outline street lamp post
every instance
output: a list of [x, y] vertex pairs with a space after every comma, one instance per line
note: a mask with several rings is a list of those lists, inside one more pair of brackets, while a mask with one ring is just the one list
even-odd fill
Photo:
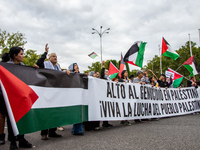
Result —
[[199, 47], [200, 45], [200, 29], [198, 29], [199, 33]]
[[190, 51], [191, 57], [192, 55], [192, 49], [190, 37], [190, 34], [188, 34], [189, 38], [189, 41]]
[[100, 37], [100, 45], [101, 59], [101, 68], [102, 66], [102, 37], [104, 33], [108, 33], [107, 34], [110, 32], [105, 32], [111, 29], [109, 28], [103, 31], [102, 32], [102, 28], [104, 27], [100, 26], [100, 31], [96, 30], [97, 29], [92, 28], [92, 30], [96, 31], [91, 33], [93, 34], [97, 33]]

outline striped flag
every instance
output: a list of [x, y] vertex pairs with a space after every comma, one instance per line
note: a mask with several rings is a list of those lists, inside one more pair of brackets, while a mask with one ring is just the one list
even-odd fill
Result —
[[95, 52], [93, 52], [87, 56], [91, 57], [93, 59], [98, 56]]
[[175, 88], [179, 87], [179, 86], [181, 83], [184, 77], [183, 75], [182, 75], [170, 68], [168, 68], [168, 71], [174, 74], [173, 79], [172, 77], [173, 83], [173, 87]]
[[121, 61], [119, 69], [119, 74], [118, 75], [121, 79], [121, 74], [123, 70], [126, 70], [126, 66], [121, 52]]
[[124, 61], [128, 63], [142, 68], [144, 56], [144, 54], [146, 42], [138, 41], [136, 42], [135, 42], [127, 52], [124, 57]]
[[162, 41], [162, 55], [168, 57], [172, 58], [172, 59], [176, 60], [179, 56], [171, 46], [164, 38], [163, 36]]
[[109, 75], [111, 80], [117, 76], [119, 72], [119, 71], [115, 65], [110, 61], [109, 70]]
[[186, 66], [186, 68], [190, 73], [190, 77], [196, 75], [200, 73], [200, 69], [193, 55], [184, 63], [183, 64], [185, 68]]
[[68, 125], [76, 123], [80, 123], [88, 120], [88, 106], [82, 104], [82, 98], [84, 90], [88, 88], [88, 79], [85, 75], [81, 74], [72, 74], [68, 75], [64, 72], [54, 70], [46, 69], [37, 69], [30, 67], [4, 63], [0, 63], [0, 75], [1, 87], [4, 97], [10, 120], [11, 120], [12, 127], [15, 135], [29, 133], [45, 129], [47, 129], [65, 125]]

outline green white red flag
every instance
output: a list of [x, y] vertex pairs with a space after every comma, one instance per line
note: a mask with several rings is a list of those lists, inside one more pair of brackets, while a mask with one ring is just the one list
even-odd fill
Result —
[[173, 73], [173, 79], [172, 77], [173, 83], [173, 87], [175, 88], [179, 87], [179, 86], [181, 83], [184, 77], [183, 75], [182, 75], [170, 68], [168, 68], [168, 71], [172, 73]]
[[138, 41], [136, 42], [135, 42], [127, 52], [124, 57], [124, 61], [128, 63], [142, 68], [144, 56], [144, 54], [146, 42]]
[[29, 133], [37, 131], [76, 123], [80, 123], [84, 121], [88, 121], [88, 106], [82, 104], [82, 98], [84, 90], [88, 88], [87, 83], [88, 78], [81, 74], [71, 74], [68, 76], [65, 72], [48, 69], [37, 69], [29, 67], [5, 63], [0, 63], [0, 75], [1, 89], [4, 97], [10, 120], [12, 125], [13, 131], [15, 135]]
[[121, 79], [121, 74], [123, 70], [126, 70], [126, 66], [121, 52], [121, 61], [119, 69], [119, 74], [118, 75]]
[[164, 38], [163, 36], [162, 41], [162, 55], [168, 57], [172, 58], [172, 59], [176, 60], [179, 56], [171, 46]]
[[119, 71], [115, 65], [110, 61], [109, 70], [109, 75], [111, 80], [117, 76], [119, 72]]
[[186, 67], [186, 68], [190, 73], [190, 77], [196, 75], [200, 73], [200, 69], [193, 55], [187, 60], [187, 61], [183, 63], [184, 67]]
[[93, 52], [87, 56], [91, 57], [93, 59], [97, 57], [98, 55], [94, 52]]

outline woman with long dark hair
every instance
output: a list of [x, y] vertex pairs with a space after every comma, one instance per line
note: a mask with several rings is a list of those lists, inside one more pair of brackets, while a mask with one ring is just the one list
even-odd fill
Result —
[[[8, 117], [7, 121], [8, 127], [8, 138], [11, 143], [10, 144], [10, 150], [18, 150], [18, 145], [17, 147], [16, 140], [20, 141], [19, 142], [19, 147], [26, 148], [32, 148], [32, 144], [27, 141], [24, 137], [24, 135], [18, 135], [17, 137], [15, 136], [14, 135], [10, 121], [9, 116]], [[19, 65], [25, 65], [22, 63], [24, 56], [24, 52], [23, 52], [24, 50], [20, 47], [17, 46], [15, 47], [10, 48], [9, 52], [9, 56], [7, 53], [7, 56], [3, 59], [8, 60], [7, 63], [9, 63]]]
[[[128, 74], [127, 70], [123, 70], [121, 74], [121, 78], [117, 81], [120, 82], [129, 83]], [[129, 125], [129, 126], [132, 124], [128, 121], [126, 120], [122, 120], [121, 119], [120, 124]]]
[[123, 70], [121, 74], [121, 78], [117, 81], [127, 83], [129, 82], [128, 76], [128, 74], [127, 70]]

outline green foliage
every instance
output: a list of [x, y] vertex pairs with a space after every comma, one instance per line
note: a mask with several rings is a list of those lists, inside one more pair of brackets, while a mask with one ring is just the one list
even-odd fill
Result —
[[10, 33], [5, 32], [7, 31], [2, 31], [0, 28], [0, 44], [1, 54], [6, 53], [4, 52], [9, 52], [9, 49], [14, 46], [22, 46], [22, 47], [28, 42], [23, 40], [27, 39], [26, 38], [25, 39], [24, 34], [19, 32], [19, 31], [15, 33], [10, 34]]
[[[2, 31], [0, 28], [0, 46], [1, 52], [0, 56], [1, 55], [4, 53], [8, 53], [10, 48], [16, 46], [24, 47], [24, 45], [28, 42], [24, 40], [27, 39], [23, 36], [25, 36], [24, 34], [19, 32], [19, 31], [15, 33], [10, 34], [5, 31]], [[27, 52], [26, 50], [24, 54], [25, 56], [23, 62], [25, 65], [29, 66], [33, 66], [39, 58], [41, 56], [36, 54], [36, 50], [27, 50]]]
[[[174, 70], [177, 70], [177, 72], [183, 75], [188, 78], [190, 74], [189, 72], [184, 66], [180, 67], [185, 61], [191, 57], [190, 52], [189, 41], [187, 41], [186, 44], [177, 50], [176, 51], [179, 55], [180, 57], [176, 60], [174, 60], [168, 57], [162, 56], [162, 73], [165, 73], [165, 69], [166, 71], [169, 67], [170, 68]], [[154, 60], [149, 61], [145, 67], [147, 69], [151, 69], [152, 71], [152, 65], [153, 67], [153, 71], [159, 78], [161, 70], [160, 69], [160, 56], [159, 58], [156, 54], [153, 59]], [[194, 55], [195, 59], [200, 66], [200, 47], [195, 47], [197, 43], [191, 42], [192, 48], [192, 54]], [[185, 86], [187, 81], [185, 78], [183, 81], [183, 82]], [[199, 75], [198, 76], [197, 74], [196, 79], [199, 80]], [[149, 76], [152, 76], [150, 73]]]
[[130, 69], [128, 63], [125, 63], [127, 72], [128, 72], [128, 76], [132, 75], [130, 73]]
[[96, 71], [100, 72], [101, 70], [101, 63], [99, 62], [95, 62], [94, 64], [93, 62], [91, 66], [88, 66], [88, 70], [84, 71], [84, 73], [90, 73], [88, 72], [93, 71], [98, 72]]
[[134, 69], [136, 70], [132, 70], [129, 75], [130, 76], [131, 75], [135, 75], [133, 76], [137, 77], [136, 73], [138, 73], [136, 72], [140, 70]]
[[25, 54], [23, 61], [24, 64], [28, 66], [34, 66], [32, 65], [36, 64], [37, 61], [40, 57], [41, 56], [36, 54], [36, 50], [27, 50], [26, 52], [25, 50], [24, 56]]

